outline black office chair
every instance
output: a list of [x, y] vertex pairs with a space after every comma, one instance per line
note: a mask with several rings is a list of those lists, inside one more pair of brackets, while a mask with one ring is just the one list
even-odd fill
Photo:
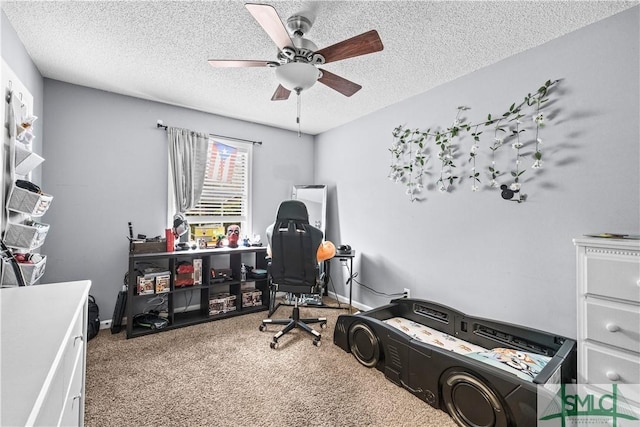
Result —
[[275, 334], [269, 346], [274, 349], [278, 347], [278, 339], [295, 328], [299, 328], [311, 334], [314, 338], [313, 344], [319, 346], [321, 342], [321, 334], [314, 330], [309, 324], [320, 323], [321, 328], [327, 328], [327, 317], [311, 318], [300, 318], [300, 312], [298, 302], [302, 294], [312, 294], [317, 292], [318, 281], [318, 272], [317, 251], [323, 239], [322, 231], [310, 225], [308, 221], [308, 213], [305, 204], [296, 200], [288, 200], [280, 203], [275, 223], [267, 229], [267, 234], [271, 248], [271, 260], [269, 268], [270, 284], [273, 290], [291, 293], [294, 297], [293, 315], [288, 319], [264, 319], [259, 328], [263, 332], [268, 324], [286, 325], [281, 331]]

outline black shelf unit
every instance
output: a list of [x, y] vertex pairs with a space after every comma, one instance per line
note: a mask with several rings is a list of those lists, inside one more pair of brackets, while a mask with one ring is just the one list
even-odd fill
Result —
[[[127, 318], [126, 333], [127, 338], [131, 338], [211, 321], [268, 310], [270, 295], [267, 278], [259, 279], [248, 278], [246, 282], [255, 282], [255, 289], [262, 291], [262, 305], [243, 307], [242, 300], [242, 291], [241, 270], [242, 262], [257, 269], [267, 270], [266, 247], [239, 247], [233, 248], [199, 249], [183, 251], [152, 253], [129, 253], [127, 302], [126, 313]], [[170, 273], [170, 287], [168, 292], [138, 295], [137, 288], [137, 279], [144, 267], [158, 266]], [[132, 318], [137, 314], [143, 312], [149, 301], [158, 298], [166, 303], [169, 325], [161, 329], [151, 329], [133, 326]], [[185, 261], [192, 264], [195, 259], [202, 259], [202, 285], [176, 286], [176, 266], [181, 262]], [[221, 292], [227, 292], [236, 297], [236, 310], [213, 315], [209, 315], [209, 298]], [[211, 277], [211, 268], [229, 268], [232, 273], [231, 279], [223, 282], [212, 282]]]

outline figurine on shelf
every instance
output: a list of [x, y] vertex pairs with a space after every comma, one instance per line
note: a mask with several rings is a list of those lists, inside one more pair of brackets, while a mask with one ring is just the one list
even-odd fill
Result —
[[236, 248], [238, 247], [238, 243], [240, 232], [240, 227], [236, 224], [228, 226], [227, 231], [228, 247], [232, 248]]
[[174, 214], [173, 222], [173, 226], [172, 230], [176, 240], [180, 240], [179, 238], [184, 235], [189, 231], [189, 226], [184, 214], [180, 213]]

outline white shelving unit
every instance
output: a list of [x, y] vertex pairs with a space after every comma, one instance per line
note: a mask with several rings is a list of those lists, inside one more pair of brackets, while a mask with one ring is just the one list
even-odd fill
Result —
[[21, 254], [15, 258], [20, 258], [19, 266], [26, 285], [35, 285], [45, 271], [46, 257], [36, 252], [44, 242], [50, 225], [39, 222], [51, 204], [53, 196], [17, 185], [18, 181], [31, 182], [33, 170], [45, 160], [32, 150], [33, 132], [37, 117], [33, 116], [33, 97], [6, 63], [2, 60], [2, 84], [5, 89], [3, 100], [4, 125], [3, 150], [0, 150], [0, 158], [3, 169], [1, 185], [3, 210], [0, 219], [1, 240], [8, 249], [2, 253], [0, 280], [0, 287], [14, 287], [20, 284], [19, 275], [14, 270], [12, 256]]

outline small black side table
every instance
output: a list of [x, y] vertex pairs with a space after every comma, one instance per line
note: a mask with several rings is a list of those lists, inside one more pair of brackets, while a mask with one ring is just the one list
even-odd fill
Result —
[[348, 252], [337, 252], [335, 257], [331, 259], [337, 259], [341, 261], [349, 261], [349, 277], [347, 283], [349, 286], [349, 305], [348, 309], [350, 314], [352, 311], [352, 289], [354, 276], [353, 267], [353, 260], [355, 256], [355, 250], [352, 250]]

